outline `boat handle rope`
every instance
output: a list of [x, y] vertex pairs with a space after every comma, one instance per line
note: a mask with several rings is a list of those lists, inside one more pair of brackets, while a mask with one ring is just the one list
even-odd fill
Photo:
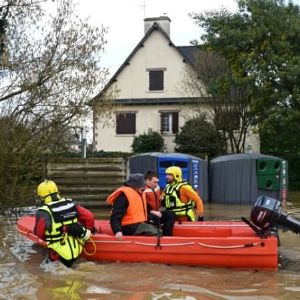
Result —
[[87, 241], [91, 242], [93, 246], [93, 248], [94, 248], [92, 252], [88, 252], [85, 247], [85, 243], [83, 246], [84, 246], [83, 250], [84, 252], [87, 256], [91, 256], [95, 254], [97, 250], [95, 241], [91, 238], [93, 237], [90, 237]]
[[[244, 248], [257, 246], [260, 244], [258, 243], [249, 243], [237, 245], [224, 246], [216, 245], [212, 245], [198, 242], [198, 245], [203, 247], [221, 249], [231, 249]], [[92, 252], [90, 252], [86, 251], [85, 246], [83, 249], [84, 253], [89, 256], [91, 256], [95, 254], [97, 250], [96, 247], [96, 242], [90, 237], [88, 241], [86, 242], [91, 242], [94, 248]], [[182, 243], [164, 244], [160, 244], [161, 248], [162, 246], [164, 247], [168, 246], [172, 247], [177, 246], [182, 246], [193, 245], [196, 243], [194, 242], [190, 242], [186, 243]], [[40, 239], [33, 234], [29, 231], [24, 231], [18, 228], [19, 233], [25, 233], [28, 237], [30, 236], [35, 237], [36, 242], [43, 242], [45, 246], [46, 242]], [[147, 243], [134, 241], [134, 243], [138, 245], [149, 246], [156, 246], [157, 249], [157, 243]], [[120, 241], [101, 241], [104, 242], [111, 242], [120, 243]], [[130, 242], [125, 241], [129, 244]]]
[[249, 243], [237, 245], [222, 246], [220, 245], [212, 245], [198, 242], [198, 245], [201, 246], [210, 248], [223, 249], [230, 249], [245, 248], [250, 247], [257, 246], [260, 244], [258, 243]]
[[[160, 246], [163, 247], [172, 246], [170, 247], [177, 246], [184, 246], [193, 245], [196, 243], [194, 242], [189, 242], [185, 243], [178, 243], [168, 244], [164, 244], [160, 243]], [[157, 244], [155, 243], [147, 243], [134, 241], [135, 244], [139, 245], [148, 246], [153, 246], [151, 247], [155, 246], [156, 248]]]
[[[126, 241], [110, 240], [97, 240], [92, 242], [96, 243], [94, 244], [99, 243], [104, 243], [119, 244], [130, 244], [133, 242], [131, 241]], [[87, 242], [89, 242], [88, 240]]]

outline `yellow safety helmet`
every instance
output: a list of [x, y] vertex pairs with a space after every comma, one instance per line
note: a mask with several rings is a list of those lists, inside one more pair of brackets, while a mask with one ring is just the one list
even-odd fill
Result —
[[174, 176], [174, 180], [177, 182], [181, 182], [182, 180], [182, 171], [180, 167], [174, 166], [170, 166], [172, 167], [168, 167], [165, 171], [166, 174], [172, 174]]
[[[52, 200], [56, 200], [60, 199], [59, 195], [58, 194], [58, 190], [57, 186], [55, 182], [51, 180], [46, 180], [39, 184], [39, 185], [37, 188], [37, 192], [38, 196], [42, 198], [46, 204], [47, 203], [54, 201]], [[56, 197], [51, 197], [54, 196]]]

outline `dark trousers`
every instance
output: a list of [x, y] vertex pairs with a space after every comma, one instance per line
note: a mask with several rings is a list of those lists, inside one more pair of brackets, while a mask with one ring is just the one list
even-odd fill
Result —
[[132, 224], [125, 226], [122, 227], [122, 231], [124, 235], [144, 235], [148, 236], [155, 235], [158, 233], [158, 229], [152, 221], [149, 225], [149, 223], [147, 223], [141, 222], [143, 223], [138, 223]]
[[163, 231], [163, 235], [166, 236], [172, 236], [173, 234], [173, 229], [176, 217], [174, 212], [170, 210], [166, 210], [161, 212], [162, 213], [162, 217], [160, 218], [155, 215], [150, 213], [149, 216], [149, 222], [150, 222], [156, 226], [161, 226]]

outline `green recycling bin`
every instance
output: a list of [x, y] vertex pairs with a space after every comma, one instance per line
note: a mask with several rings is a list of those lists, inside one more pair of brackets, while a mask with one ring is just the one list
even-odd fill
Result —
[[263, 190], [268, 190], [279, 191], [280, 189], [280, 178], [281, 164], [281, 160], [277, 158], [273, 158], [261, 157], [263, 158], [258, 158], [256, 159], [256, 163], [257, 183], [258, 189]]

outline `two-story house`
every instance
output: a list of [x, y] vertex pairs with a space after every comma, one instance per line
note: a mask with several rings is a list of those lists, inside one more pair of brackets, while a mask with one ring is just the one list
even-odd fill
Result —
[[[205, 111], [205, 103], [210, 99], [198, 91], [187, 91], [184, 85], [187, 80], [187, 74], [193, 73], [193, 60], [198, 49], [193, 46], [176, 47], [170, 38], [170, 20], [166, 15], [156, 18], [145, 18], [144, 23], [145, 35], [110, 80], [102, 91], [94, 98], [94, 146], [95, 150], [130, 152], [134, 136], [145, 133], [150, 129], [161, 133], [164, 139], [166, 151], [170, 152], [174, 151], [174, 140], [175, 136], [186, 121], [194, 116], [198, 112], [195, 108], [195, 101], [202, 103]], [[114, 106], [109, 116], [98, 115], [97, 104], [102, 98], [114, 94], [113, 102]]]

